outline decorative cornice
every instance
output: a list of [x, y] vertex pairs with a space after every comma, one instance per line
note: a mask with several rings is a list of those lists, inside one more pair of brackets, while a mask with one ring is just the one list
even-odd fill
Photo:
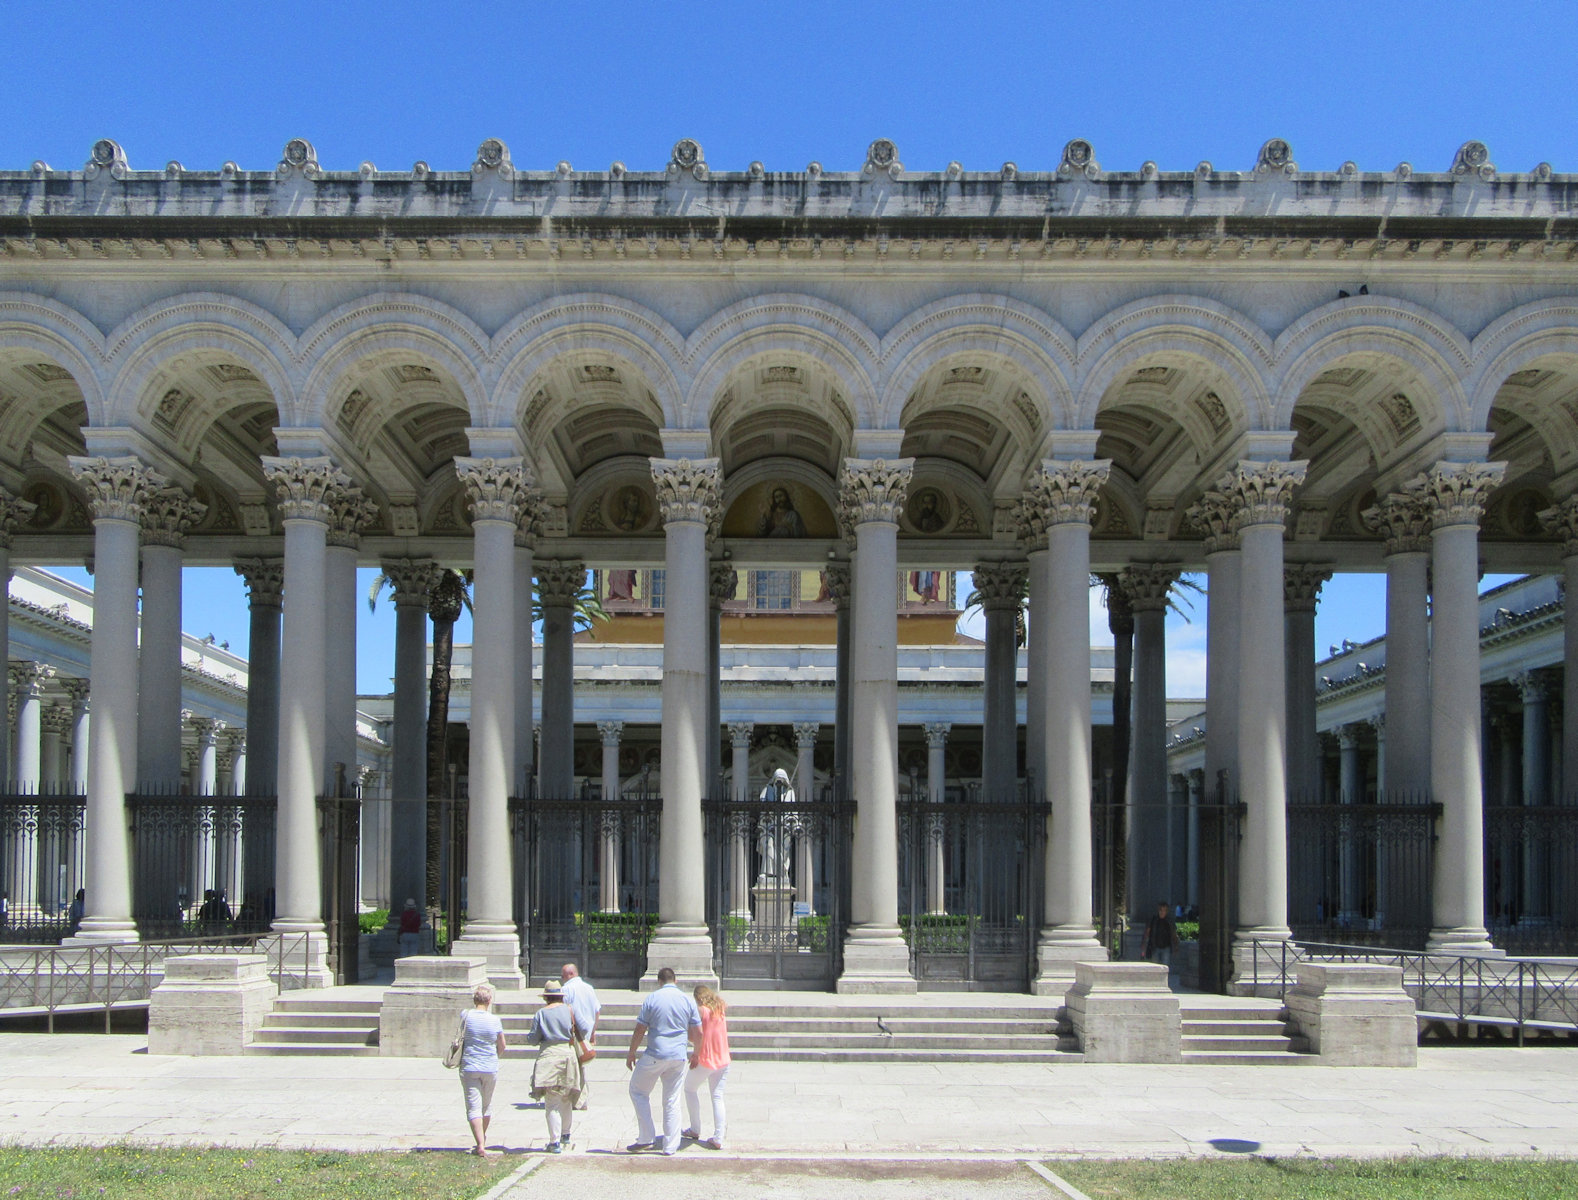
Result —
[[523, 458], [480, 458], [458, 457], [454, 461], [454, 470], [466, 489], [474, 522], [501, 521], [521, 528], [522, 506], [527, 502], [527, 491], [533, 482], [530, 470]]
[[1501, 482], [1506, 470], [1506, 463], [1471, 462], [1467, 463], [1438, 463], [1422, 475], [1404, 485], [1405, 493], [1418, 498], [1424, 504], [1434, 530], [1458, 526], [1477, 526], [1483, 515], [1485, 502], [1490, 493]]
[[1132, 612], [1165, 611], [1172, 586], [1180, 578], [1181, 570], [1174, 564], [1134, 564], [1125, 568], [1119, 575], [1122, 590]]
[[839, 474], [839, 505], [846, 533], [852, 533], [860, 525], [870, 523], [896, 524], [904, 506], [908, 487], [913, 473], [914, 459], [863, 459], [845, 458]]
[[1027, 483], [1016, 510], [1021, 540], [1035, 548], [1044, 545], [1051, 527], [1068, 524], [1092, 525], [1099, 493], [1110, 474], [1111, 460], [1044, 460], [1040, 468]]
[[540, 602], [543, 607], [572, 607], [586, 584], [586, 568], [584, 562], [577, 560], [547, 560], [535, 564], [535, 571], [538, 581]]
[[439, 567], [430, 559], [400, 558], [381, 562], [380, 568], [390, 586], [394, 603], [397, 607], [414, 606], [425, 611], [428, 606], [431, 590], [437, 578]]
[[1366, 529], [1383, 536], [1385, 555], [1425, 552], [1429, 550], [1430, 516], [1422, 497], [1405, 493], [1390, 493], [1359, 515]]
[[1010, 563], [985, 563], [977, 565], [973, 573], [973, 583], [981, 608], [985, 611], [1017, 611], [1025, 602], [1028, 573], [1026, 565]]
[[692, 522], [710, 526], [718, 506], [722, 480], [720, 459], [716, 458], [674, 460], [652, 457], [649, 461], [656, 491], [657, 504], [663, 524]]
[[1307, 459], [1292, 462], [1276, 461], [1265, 462], [1241, 461], [1220, 479], [1216, 488], [1234, 505], [1233, 528], [1238, 533], [1249, 527], [1263, 525], [1284, 526], [1293, 490], [1304, 481], [1308, 467]]
[[1322, 585], [1333, 577], [1333, 570], [1309, 564], [1284, 564], [1284, 604], [1286, 612], [1315, 612]]
[[284, 563], [282, 558], [259, 558], [237, 559], [233, 565], [234, 572], [245, 581], [249, 597], [249, 606], [253, 608], [264, 607], [279, 608], [282, 604], [284, 580]]
[[1205, 492], [1197, 502], [1186, 510], [1185, 518], [1189, 525], [1202, 531], [1204, 553], [1209, 556], [1215, 553], [1237, 551], [1240, 545], [1234, 522], [1235, 504], [1221, 491], [1210, 490]]
[[168, 481], [161, 473], [150, 468], [133, 456], [114, 457], [86, 457], [72, 456], [67, 460], [72, 473], [87, 493], [95, 520], [121, 520], [140, 524], [143, 508], [157, 492], [168, 486]]
[[194, 500], [178, 487], [165, 487], [151, 494], [144, 503], [141, 513], [141, 544], [184, 549], [186, 533], [206, 514], [207, 506]]
[[261, 462], [265, 478], [274, 487], [281, 515], [284, 520], [306, 520], [328, 525], [334, 517], [334, 505], [340, 492], [353, 486], [351, 479], [326, 456], [312, 457], [262, 457]]

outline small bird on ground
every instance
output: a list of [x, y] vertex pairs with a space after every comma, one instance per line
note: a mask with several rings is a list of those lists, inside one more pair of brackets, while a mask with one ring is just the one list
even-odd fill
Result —
[[881, 1033], [890, 1038], [893, 1036], [893, 1032], [890, 1028], [884, 1021], [882, 1016], [878, 1015], [876, 1021], [878, 1027]]

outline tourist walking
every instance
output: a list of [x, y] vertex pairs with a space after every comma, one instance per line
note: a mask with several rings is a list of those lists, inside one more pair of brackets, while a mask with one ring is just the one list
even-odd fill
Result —
[[1141, 952], [1142, 958], [1167, 966], [1171, 977], [1172, 956], [1180, 943], [1176, 925], [1170, 915], [1170, 908], [1166, 901], [1158, 901], [1156, 914], [1147, 923], [1142, 942]]
[[[681, 1134], [712, 1150], [722, 1150], [726, 1131], [725, 1087], [731, 1063], [728, 1041], [726, 1002], [707, 985], [697, 985], [693, 993], [702, 1021], [698, 1048], [686, 1077], [684, 1093], [690, 1127]], [[708, 1086], [713, 1113], [713, 1131], [710, 1138], [701, 1139], [700, 1090], [703, 1085]]]
[[420, 946], [421, 914], [416, 905], [414, 898], [408, 898], [401, 913], [398, 929], [399, 950], [402, 957], [408, 957], [418, 955]]
[[543, 992], [544, 1005], [534, 1015], [527, 1042], [540, 1047], [533, 1069], [531, 1096], [543, 1102], [548, 1132], [546, 1151], [557, 1155], [570, 1146], [574, 1107], [585, 1085], [573, 1035], [586, 1036], [573, 1008], [564, 1002], [564, 993], [559, 981], [551, 980], [545, 984]]
[[502, 1023], [492, 1011], [494, 990], [490, 984], [482, 983], [473, 992], [473, 1008], [462, 1015], [463, 1048], [460, 1064], [460, 1078], [464, 1093], [467, 1119], [472, 1131], [475, 1144], [472, 1153], [483, 1158], [495, 1154], [486, 1149], [486, 1137], [492, 1114], [492, 1102], [500, 1056], [507, 1049]]
[[[580, 977], [575, 963], [564, 963], [561, 970], [564, 1000], [575, 1012], [578, 1026], [582, 1031], [588, 1047], [595, 1050], [596, 1044], [596, 1031], [601, 1009], [601, 1005], [594, 987], [584, 978]], [[588, 1107], [591, 1084], [589, 1078], [584, 1078], [580, 1096], [575, 1105], [576, 1110], [583, 1111]]]
[[[632, 1071], [629, 1092], [638, 1122], [637, 1140], [626, 1148], [632, 1152], [660, 1150], [669, 1157], [677, 1152], [681, 1141], [680, 1118], [681, 1094], [688, 1062], [693, 1064], [700, 1045], [701, 1016], [693, 999], [677, 988], [675, 970], [666, 966], [657, 972], [658, 989], [649, 995], [641, 1006], [628, 1048], [626, 1064]], [[655, 1132], [651, 1109], [651, 1092], [661, 1082], [663, 1105], [663, 1135], [660, 1141]], [[638, 1057], [644, 1037], [646, 1050]]]

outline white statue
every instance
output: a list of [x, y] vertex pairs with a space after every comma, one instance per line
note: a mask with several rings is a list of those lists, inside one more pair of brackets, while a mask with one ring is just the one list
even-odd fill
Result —
[[[785, 822], [788, 814], [783, 817], [764, 812], [760, 817], [757, 841], [757, 847], [762, 863], [761, 874], [764, 879], [770, 879], [786, 884], [790, 876], [791, 840]], [[778, 768], [759, 795], [759, 802], [775, 802], [792, 805], [796, 798], [789, 776], [784, 769]]]

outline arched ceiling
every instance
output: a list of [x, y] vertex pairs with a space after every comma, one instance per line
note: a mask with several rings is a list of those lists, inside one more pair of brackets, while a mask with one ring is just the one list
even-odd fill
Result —
[[53, 361], [40, 359], [35, 352], [14, 351], [0, 356], [0, 463], [18, 480], [29, 459], [47, 462], [58, 469], [66, 456], [83, 453], [85, 447], [82, 431], [88, 420], [82, 392], [69, 371]]
[[624, 456], [662, 456], [660, 432], [661, 409], [646, 378], [633, 365], [594, 354], [564, 354], [534, 378], [523, 401], [521, 417], [528, 441], [534, 448], [542, 484], [551, 495], [565, 495], [579, 477], [603, 461]]
[[750, 361], [732, 372], [711, 413], [714, 442], [722, 461], [725, 478], [756, 460], [772, 457], [796, 459], [816, 467], [830, 477], [835, 477], [852, 441], [853, 417], [829, 370], [808, 360], [765, 357]]
[[1021, 475], [1029, 445], [1039, 424], [1034, 405], [1025, 391], [1021, 373], [983, 356], [955, 356], [931, 368], [913, 390], [900, 416], [905, 432], [901, 453], [907, 457], [944, 459], [966, 468], [992, 490], [1001, 479]]

